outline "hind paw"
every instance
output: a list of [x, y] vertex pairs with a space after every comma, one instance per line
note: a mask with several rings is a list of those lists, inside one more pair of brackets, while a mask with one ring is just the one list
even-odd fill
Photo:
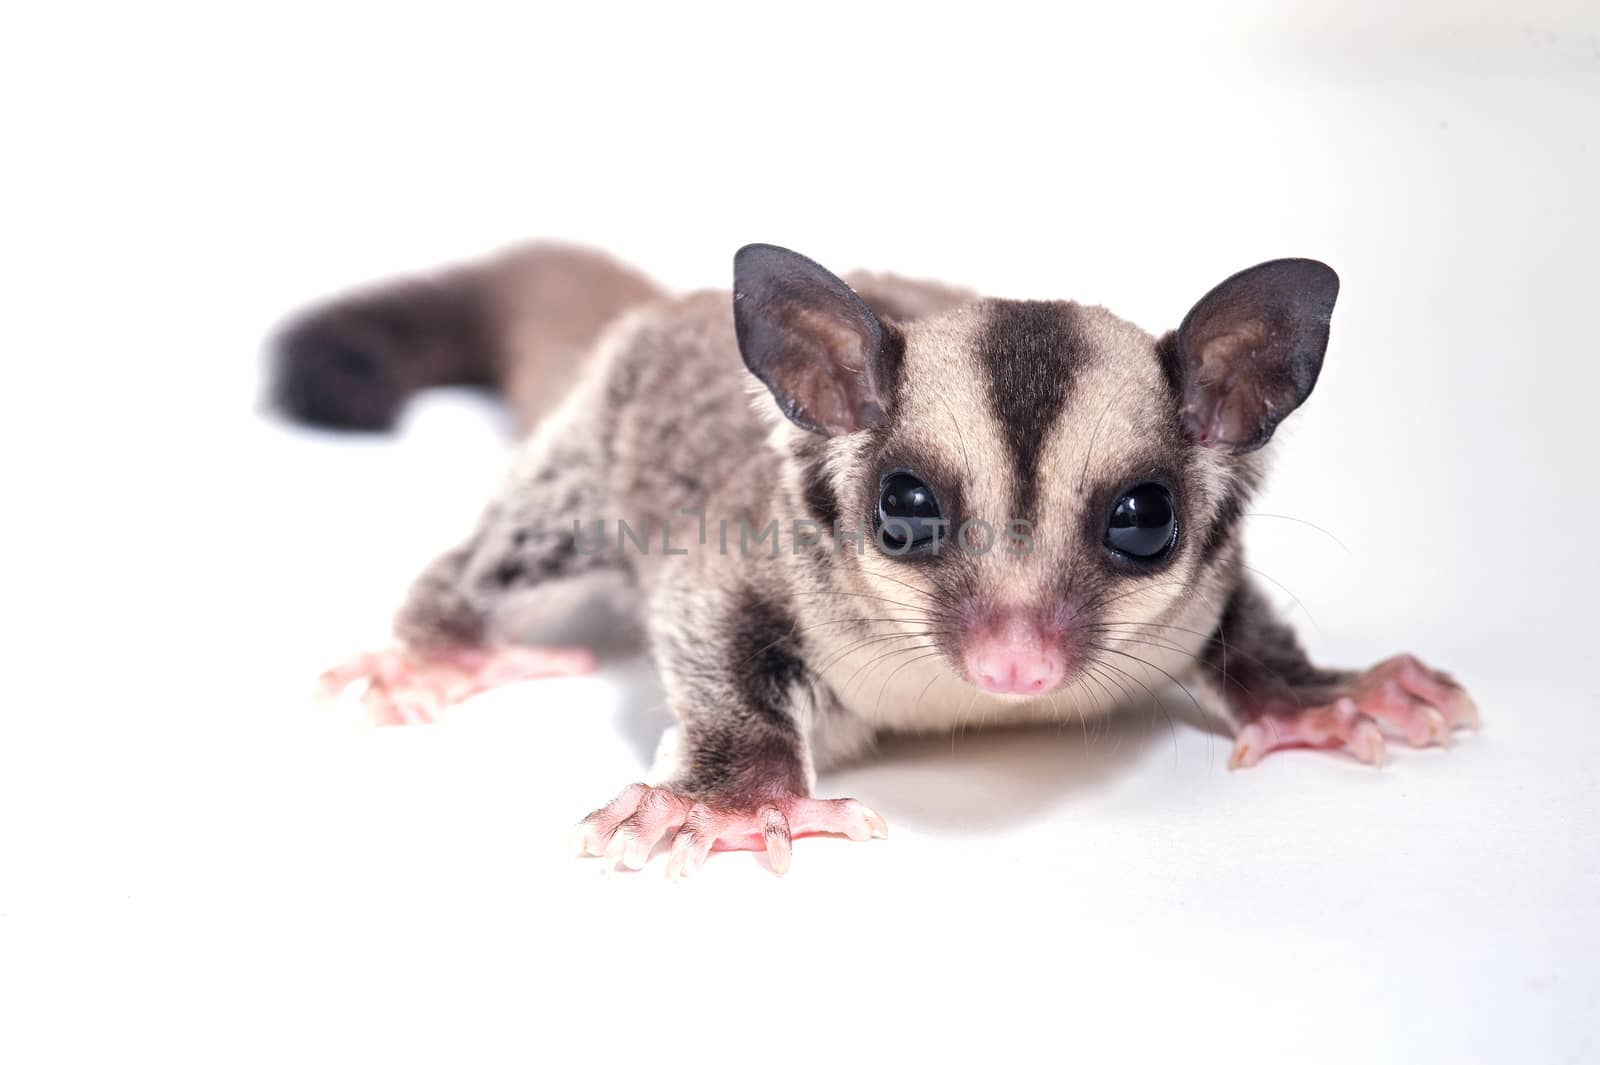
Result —
[[360, 699], [371, 722], [379, 725], [432, 723], [442, 710], [482, 691], [527, 679], [577, 675], [593, 671], [596, 662], [588, 650], [516, 647], [503, 649], [464, 649], [425, 655], [400, 650], [360, 654], [320, 675], [317, 685], [318, 698], [328, 700], [337, 698], [354, 684], [366, 684]]

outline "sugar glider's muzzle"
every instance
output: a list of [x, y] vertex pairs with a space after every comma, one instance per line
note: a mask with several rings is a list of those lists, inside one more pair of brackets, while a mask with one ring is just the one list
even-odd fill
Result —
[[1058, 688], [1066, 677], [1068, 657], [1060, 625], [1046, 620], [1033, 611], [1012, 609], [994, 612], [970, 628], [964, 641], [962, 663], [969, 680], [978, 687], [991, 693], [1035, 696], [1047, 694]]

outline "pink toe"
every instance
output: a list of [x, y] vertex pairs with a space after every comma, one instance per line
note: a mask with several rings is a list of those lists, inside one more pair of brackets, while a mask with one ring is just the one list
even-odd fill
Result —
[[1363, 719], [1356, 724], [1347, 743], [1348, 748], [1359, 760], [1381, 768], [1386, 760], [1386, 746], [1381, 732], [1375, 723], [1370, 720]]
[[1229, 764], [1230, 769], [1251, 767], [1257, 765], [1268, 749], [1268, 741], [1264, 729], [1258, 724], [1253, 723], [1243, 726], [1238, 732]]

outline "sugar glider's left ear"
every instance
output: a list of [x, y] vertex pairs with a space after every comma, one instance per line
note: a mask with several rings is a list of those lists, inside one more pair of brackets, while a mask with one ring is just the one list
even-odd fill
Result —
[[871, 310], [844, 282], [805, 256], [773, 245], [753, 244], [740, 249], [734, 259], [734, 313], [737, 339], [746, 367], [767, 386], [785, 415], [802, 428], [832, 436], [868, 428], [883, 421], [890, 371], [884, 358], [885, 330]]
[[1182, 384], [1185, 426], [1192, 437], [1202, 444], [1244, 452], [1264, 446], [1279, 423], [1310, 395], [1319, 374], [1328, 340], [1330, 318], [1339, 288], [1338, 276], [1326, 264], [1308, 259], [1280, 259], [1244, 270], [1212, 289], [1186, 316], [1176, 335], [1177, 372]]

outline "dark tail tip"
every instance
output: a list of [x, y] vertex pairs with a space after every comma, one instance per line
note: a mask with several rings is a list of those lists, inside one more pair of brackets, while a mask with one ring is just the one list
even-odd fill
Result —
[[453, 277], [402, 281], [340, 298], [311, 310], [291, 321], [279, 334], [273, 346], [271, 400], [289, 418], [318, 426], [361, 431], [383, 431], [392, 428], [410, 395], [436, 385], [494, 385], [495, 359], [485, 336], [487, 326], [475, 276], [462, 271]]
[[403, 378], [403, 353], [395, 349], [394, 343], [344, 308], [337, 306], [309, 313], [287, 325], [273, 344], [271, 398], [274, 406], [291, 419], [316, 426], [359, 431], [384, 431], [392, 428], [411, 388]]

